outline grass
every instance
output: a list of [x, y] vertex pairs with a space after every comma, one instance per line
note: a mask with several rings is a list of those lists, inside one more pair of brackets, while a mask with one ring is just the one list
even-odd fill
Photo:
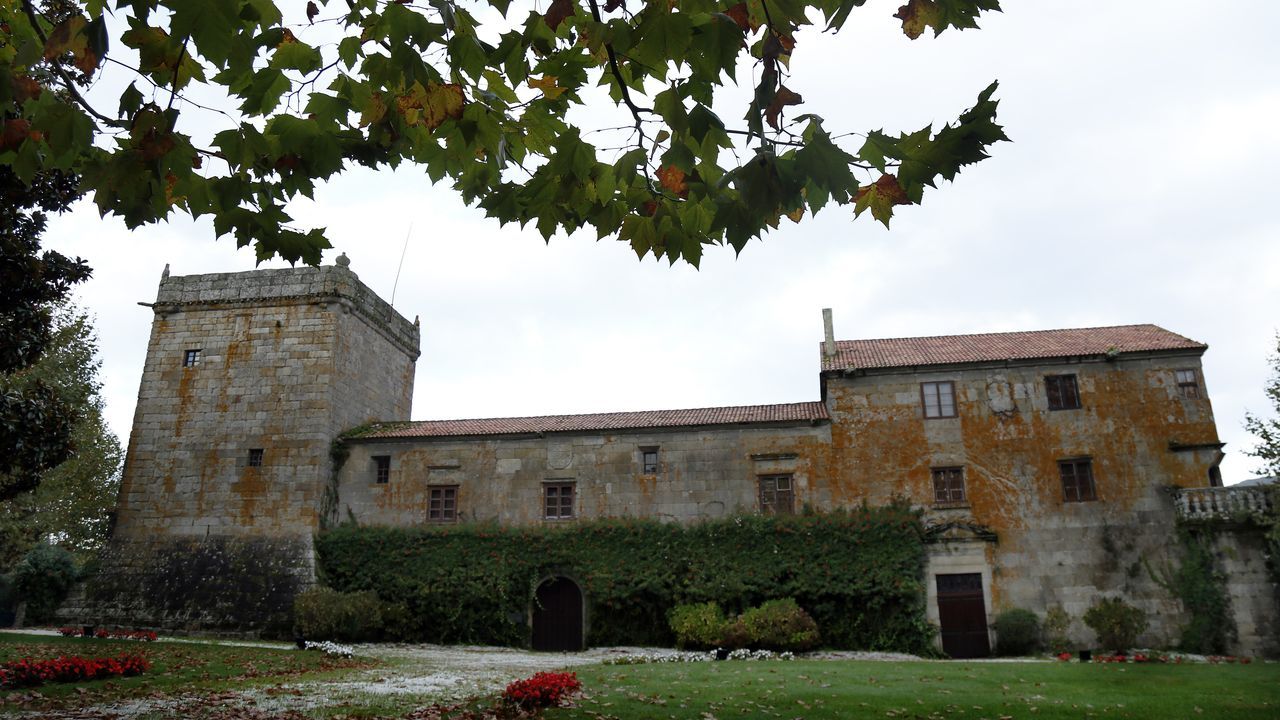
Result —
[[196, 695], [215, 698], [221, 692], [257, 687], [269, 694], [286, 691], [278, 685], [298, 680], [321, 680], [341, 675], [353, 669], [371, 667], [376, 662], [361, 658], [349, 659], [330, 657], [318, 652], [299, 652], [282, 645], [278, 648], [249, 647], [212, 643], [154, 642], [32, 635], [0, 632], [0, 663], [20, 658], [47, 659], [60, 656], [107, 657], [126, 653], [141, 654], [151, 662], [152, 670], [140, 676], [81, 683], [54, 683], [33, 688], [0, 692], [0, 713], [39, 711], [50, 712], [144, 699], [154, 700], [179, 695]]
[[548, 712], [548, 720], [579, 718], [662, 718], [712, 720], [739, 718], [954, 718], [1004, 720], [1015, 718], [1206, 718], [1236, 720], [1280, 717], [1280, 667], [1274, 663], [1243, 665], [1131, 665], [1060, 663], [869, 662], [850, 661], [678, 663], [580, 668], [578, 674], [587, 692], [577, 707]]

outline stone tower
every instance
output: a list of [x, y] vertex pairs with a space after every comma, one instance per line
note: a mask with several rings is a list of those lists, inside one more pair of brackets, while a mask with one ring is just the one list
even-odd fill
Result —
[[334, 463], [329, 449], [340, 432], [376, 420], [409, 419], [415, 362], [419, 352], [419, 329], [359, 281], [344, 256], [333, 266], [170, 277], [166, 267], [153, 308], [155, 314], [124, 470], [111, 548], [99, 578], [88, 586], [85, 618], [103, 623], [123, 614], [135, 622], [173, 628], [262, 630], [261, 624], [283, 623], [294, 592], [311, 580], [311, 536], [334, 511]]

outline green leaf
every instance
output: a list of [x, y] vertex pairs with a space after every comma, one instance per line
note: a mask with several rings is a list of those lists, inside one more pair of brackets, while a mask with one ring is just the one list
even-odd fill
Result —
[[280, 70], [296, 70], [305, 74], [309, 74], [319, 69], [322, 62], [320, 52], [307, 44], [297, 41], [281, 43], [273, 53], [269, 65]]

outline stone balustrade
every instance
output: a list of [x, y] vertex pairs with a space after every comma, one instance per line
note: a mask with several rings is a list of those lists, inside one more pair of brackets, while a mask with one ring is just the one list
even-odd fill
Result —
[[1259, 517], [1271, 511], [1271, 498], [1266, 490], [1256, 487], [1220, 487], [1218, 488], [1185, 488], [1177, 491], [1175, 502], [1178, 519], [1198, 521], [1209, 520], [1242, 520]]

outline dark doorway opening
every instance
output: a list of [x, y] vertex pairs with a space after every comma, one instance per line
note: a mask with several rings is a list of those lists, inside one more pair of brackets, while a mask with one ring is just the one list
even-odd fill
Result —
[[987, 657], [990, 649], [981, 574], [977, 573], [962, 574], [940, 574], [936, 576], [938, 609], [943, 651], [953, 659]]
[[578, 585], [568, 578], [560, 576], [546, 579], [536, 588], [532, 616], [532, 646], [534, 650], [547, 651], [580, 651], [585, 648], [584, 635], [584, 597]]

